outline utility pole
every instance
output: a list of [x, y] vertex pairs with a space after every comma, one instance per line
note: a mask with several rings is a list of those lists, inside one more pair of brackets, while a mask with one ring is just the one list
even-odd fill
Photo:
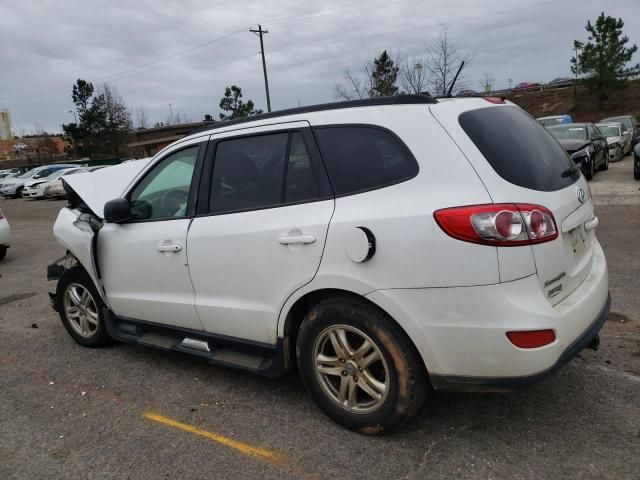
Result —
[[263, 70], [265, 87], [266, 95], [267, 106], [268, 112], [271, 112], [270, 98], [269, 91], [268, 80], [266, 66], [265, 55], [263, 41], [263, 35], [268, 33], [268, 30], [263, 30], [260, 24], [257, 30], [251, 28], [249, 31], [259, 36], [260, 42], [260, 47], [262, 59]]
[[173, 104], [169, 103], [170, 115], [170, 122], [172, 126], [174, 122], [173, 121], [172, 105]]

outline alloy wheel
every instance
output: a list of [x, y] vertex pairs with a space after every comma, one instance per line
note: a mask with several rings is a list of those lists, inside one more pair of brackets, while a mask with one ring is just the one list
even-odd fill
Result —
[[96, 303], [90, 292], [83, 286], [77, 283], [70, 283], [66, 289], [63, 298], [63, 308], [70, 325], [77, 334], [85, 338], [90, 338], [95, 334], [98, 328], [99, 317]]
[[390, 387], [390, 376], [387, 364], [380, 350], [370, 337], [360, 330], [354, 327], [345, 325], [334, 325], [322, 331], [315, 341], [313, 354], [315, 374], [324, 392], [339, 406], [350, 413], [363, 414], [374, 412], [382, 406], [387, 398]]

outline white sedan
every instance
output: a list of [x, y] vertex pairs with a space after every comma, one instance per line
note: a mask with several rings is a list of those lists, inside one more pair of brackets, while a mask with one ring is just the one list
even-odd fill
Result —
[[3, 211], [0, 208], [0, 260], [4, 258], [9, 247], [10, 237], [10, 227], [8, 221], [4, 215]]
[[59, 170], [54, 172], [50, 175], [46, 177], [33, 180], [29, 180], [25, 182], [24, 188], [22, 191], [22, 196], [26, 198], [44, 198], [46, 186], [51, 184], [63, 176], [79, 170], [81, 168], [67, 168], [69, 169]]

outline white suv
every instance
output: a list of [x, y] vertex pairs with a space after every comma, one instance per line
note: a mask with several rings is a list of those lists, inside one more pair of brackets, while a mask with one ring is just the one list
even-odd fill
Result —
[[425, 96], [401, 96], [300, 108], [215, 125], [172, 144], [151, 160], [65, 178], [71, 206], [61, 210], [53, 231], [70, 254], [49, 267], [49, 279], [59, 279], [53, 301], [67, 330], [78, 343], [92, 347], [107, 345], [112, 339], [192, 354], [216, 363], [274, 376], [296, 367], [312, 397], [329, 416], [347, 427], [371, 434], [392, 430], [418, 412], [429, 390], [506, 390], [534, 383], [563, 365], [587, 345], [594, 347], [610, 306], [605, 256], [594, 234], [597, 223], [587, 182], [556, 140], [523, 110], [501, 99], [435, 99]]

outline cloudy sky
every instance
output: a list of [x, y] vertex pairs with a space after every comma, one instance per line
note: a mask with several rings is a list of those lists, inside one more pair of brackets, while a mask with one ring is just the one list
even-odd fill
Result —
[[431, 42], [446, 30], [450, 42], [474, 57], [465, 76], [471, 88], [480, 89], [479, 81], [484, 71], [495, 76], [495, 88], [506, 88], [509, 81], [546, 81], [559, 76], [570, 76], [569, 60], [574, 39], [586, 39], [586, 19], [595, 19], [601, 11], [625, 20], [625, 32], [633, 43], [640, 44], [640, 1], [634, 0], [502, 0], [493, 2], [473, 0], [438, 1], [414, 0], [232, 0], [135, 1], [61, 0], [0, 0], [0, 109], [9, 108], [16, 133], [35, 131], [36, 125], [49, 131], [60, 131], [60, 125], [73, 120], [70, 88], [77, 78], [114, 84], [132, 110], [143, 106], [151, 123], [169, 118], [169, 103], [175, 113], [197, 122], [207, 113], [217, 115], [219, 101], [226, 85], [237, 84], [243, 88], [244, 97], [253, 99], [260, 108], [266, 108], [258, 38], [247, 30], [261, 23], [270, 33], [264, 37], [273, 110], [334, 100], [334, 86], [348, 68], [355, 72], [383, 49], [417, 60]]

